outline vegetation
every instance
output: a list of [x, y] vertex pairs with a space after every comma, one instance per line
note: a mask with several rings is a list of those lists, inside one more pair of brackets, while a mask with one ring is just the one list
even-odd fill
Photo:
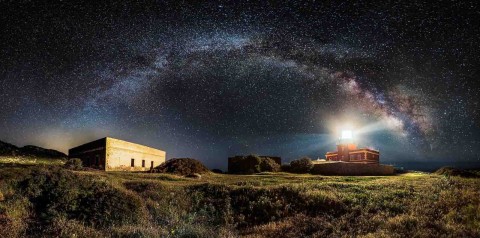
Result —
[[6, 166], [27, 165], [63, 165], [66, 161], [62, 158], [45, 158], [41, 157], [21, 156], [0, 156], [0, 166]]
[[165, 162], [153, 169], [153, 172], [162, 173], [170, 173], [187, 176], [188, 175], [207, 173], [211, 171], [210, 170], [200, 162], [197, 160], [189, 158], [175, 158]]
[[231, 165], [228, 172], [232, 174], [251, 174], [265, 172], [276, 172], [280, 171], [280, 165], [271, 158], [263, 156], [253, 155], [249, 155], [247, 156], [237, 156], [229, 158], [229, 164]]
[[66, 159], [67, 155], [58, 151], [49, 149], [45, 149], [40, 147], [29, 145], [22, 147], [18, 147], [14, 145], [4, 142], [0, 141], [0, 166], [23, 165], [60, 165], [64, 164]]
[[403, 237], [480, 237], [480, 179], [421, 173], [407, 173], [397, 176], [375, 176], [355, 177], [263, 172], [256, 175], [234, 175], [207, 173], [196, 179], [171, 174], [153, 173], [138, 173], [66, 170], [59, 166], [18, 166], [0, 167], [0, 237], [210, 237]]
[[224, 172], [222, 170], [218, 169], [213, 169], [211, 170], [213, 173], [217, 173], [221, 174]]
[[469, 171], [455, 168], [449, 167], [443, 167], [439, 169], [434, 173], [441, 175], [452, 176], [471, 177], [480, 177], [475, 171]]
[[266, 157], [268, 158], [262, 158], [262, 159], [260, 163], [260, 168], [261, 172], [278, 172], [282, 169], [281, 168], [280, 164], [276, 163], [273, 159]]
[[306, 157], [303, 157], [303, 158], [290, 162], [289, 172], [298, 173], [309, 173], [313, 167], [313, 164], [310, 158]]
[[65, 164], [64, 163], [64, 168], [74, 170], [81, 170], [83, 168], [82, 161], [81, 159], [77, 158], [72, 158], [68, 160], [67, 160]]
[[290, 172], [291, 168], [290, 164], [282, 164], [280, 169], [282, 170], [280, 171], [286, 172]]

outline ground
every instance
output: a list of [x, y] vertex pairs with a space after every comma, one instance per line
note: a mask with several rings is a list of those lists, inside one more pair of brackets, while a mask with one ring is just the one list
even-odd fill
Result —
[[203, 174], [200, 180], [173, 175], [163, 174], [89, 171], [73, 171], [62, 169], [58, 166], [40, 165], [27, 165], [4, 163], [0, 168], [0, 236], [17, 237], [57, 236], [62, 237], [233, 237], [461, 237], [480, 237], [480, 179], [456, 177], [414, 172], [393, 176], [367, 176], [359, 177], [277, 173], [265, 173], [254, 175]]

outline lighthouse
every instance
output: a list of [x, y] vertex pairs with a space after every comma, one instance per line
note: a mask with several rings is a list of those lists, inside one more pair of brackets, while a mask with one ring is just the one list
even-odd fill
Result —
[[337, 151], [333, 152], [327, 152], [325, 156], [327, 161], [337, 161], [353, 163], [368, 163], [379, 164], [379, 156], [380, 154], [378, 150], [367, 148], [357, 148], [357, 144], [355, 143], [353, 131], [351, 130], [343, 130], [337, 144]]

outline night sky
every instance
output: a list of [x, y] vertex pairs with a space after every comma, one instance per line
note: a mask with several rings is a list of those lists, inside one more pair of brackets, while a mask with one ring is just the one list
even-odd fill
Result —
[[200, 160], [211, 168], [226, 168], [226, 157], [241, 154], [277, 155], [287, 162], [305, 155], [315, 159], [334, 149], [340, 129], [353, 129], [359, 145], [380, 149], [382, 163], [413, 168], [446, 164], [467, 167], [480, 167], [479, 63], [480, 47], [480, 7], [476, 1], [439, 1], [432, 5], [425, 1], [335, 2], [296, 1], [286, 2], [222, 1], [218, 2], [182, 1], [136, 1], [132, 3], [82, 3], [78, 1], [50, 1], [49, 5], [34, 1], [1, 1], [0, 6], [0, 140], [19, 145], [33, 144], [66, 152], [69, 148], [101, 137], [110, 136], [166, 150], [168, 157], [192, 157]]

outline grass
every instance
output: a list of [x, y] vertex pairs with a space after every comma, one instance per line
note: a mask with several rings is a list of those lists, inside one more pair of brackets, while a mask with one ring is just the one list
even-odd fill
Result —
[[5, 166], [14, 165], [12, 166], [21, 165], [62, 165], [66, 162], [65, 161], [64, 159], [42, 158], [37, 157], [21, 156], [0, 156], [0, 166]]
[[71, 171], [48, 165], [37, 166], [8, 164], [0, 167], [0, 237], [201, 237], [431, 237], [480, 237], [480, 179], [421, 173], [408, 173], [395, 176], [324, 176], [304, 174], [276, 173], [263, 173], [255, 175], [230, 175], [209, 173], [202, 175], [202, 179], [193, 179], [167, 174], [88, 171]]

